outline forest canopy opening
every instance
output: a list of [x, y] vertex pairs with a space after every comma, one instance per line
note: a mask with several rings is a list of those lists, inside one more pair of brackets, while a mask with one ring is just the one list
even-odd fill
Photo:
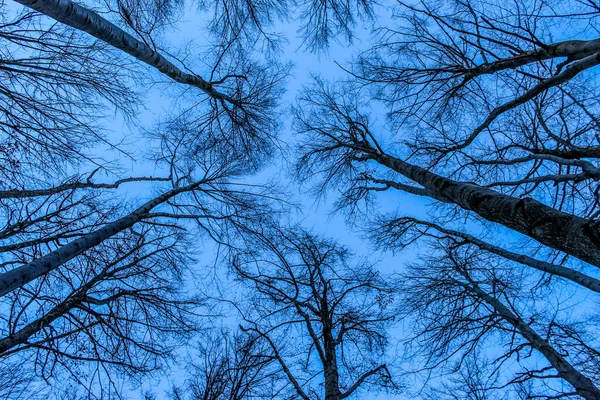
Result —
[[307, 399], [600, 399], [600, 185], [600, 4], [593, 0], [419, 0], [415, 1], [327, 0], [0, 0], [0, 397], [11, 399]]

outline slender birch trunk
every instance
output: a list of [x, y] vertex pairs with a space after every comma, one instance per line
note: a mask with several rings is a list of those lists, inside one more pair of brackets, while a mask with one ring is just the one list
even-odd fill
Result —
[[106, 225], [99, 229], [89, 233], [76, 240], [67, 244], [54, 251], [31, 262], [0, 275], [0, 296], [3, 296], [12, 291], [55, 269], [75, 257], [99, 244], [105, 240], [131, 227], [142, 220], [149, 211], [178, 194], [187, 191], [192, 190], [201, 184], [198, 182], [184, 187], [173, 189], [149, 201], [137, 209], [126, 216]]
[[461, 282], [457, 282], [458, 284], [477, 296], [493, 308], [502, 318], [513, 326], [529, 343], [532, 347], [541, 353], [558, 373], [559, 376], [573, 386], [578, 395], [587, 400], [596, 400], [600, 399], [600, 389], [596, 387], [592, 381], [580, 372], [572, 365], [544, 339], [519, 317], [497, 299], [485, 292], [475, 284], [465, 284]]
[[[63, 316], [79, 304], [89, 299], [87, 296], [90, 289], [103, 280], [122, 270], [125, 270], [134, 266], [140, 259], [111, 270], [116, 264], [134, 253], [132, 252], [126, 252], [115, 262], [108, 265], [99, 273], [66, 298], [40, 317], [5, 337], [0, 339], [0, 356], [9, 351], [17, 346], [27, 343], [30, 337], [34, 336], [42, 330], [51, 325], [54, 321]], [[145, 255], [142, 260], [147, 257]]]
[[530, 198], [521, 199], [503, 194], [474, 184], [455, 181], [435, 174], [427, 170], [386, 154], [371, 150], [369, 155], [379, 163], [418, 183], [437, 200], [457, 205], [464, 209], [472, 211], [487, 220], [498, 223], [530, 237], [545, 245], [564, 252], [600, 268], [600, 231], [594, 223], [574, 215], [557, 210]]
[[543, 261], [521, 254], [515, 253], [500, 247], [481, 240], [471, 235], [461, 232], [445, 228], [433, 223], [406, 217], [405, 219], [432, 228], [449, 235], [461, 238], [475, 245], [481, 249], [500, 256], [504, 258], [533, 268], [541, 271], [567, 279], [584, 287], [595, 292], [600, 293], [600, 280], [573, 269]]
[[41, 317], [35, 320], [13, 333], [1, 339], [0, 340], [0, 356], [18, 346], [27, 343], [30, 337], [31, 337], [50, 325], [56, 320], [62, 316], [83, 300], [85, 296], [85, 292], [82, 292], [58, 304]]
[[180, 83], [199, 88], [212, 98], [239, 106], [238, 101], [226, 95], [215, 90], [212, 85], [200, 76], [184, 72], [155, 50], [92, 11], [69, 0], [16, 0], [14, 1], [41, 13], [57, 21], [87, 33], [153, 67], [165, 75]]
[[600, 39], [588, 40], [590, 41], [580, 40], [568, 40], [551, 44], [544, 48], [529, 51], [507, 58], [482, 64], [476, 67], [469, 69], [466, 75], [470, 78], [481, 75], [487, 74], [491, 74], [508, 69], [515, 69], [533, 62], [538, 62], [554, 58], [566, 57], [570, 62], [584, 58], [592, 54], [600, 52]]

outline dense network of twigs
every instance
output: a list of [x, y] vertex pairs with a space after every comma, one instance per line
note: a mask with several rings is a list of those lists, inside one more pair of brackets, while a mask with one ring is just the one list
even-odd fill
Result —
[[[600, 5], [594, 0], [430, 0], [376, 2], [369, 0], [197, 0], [0, 0], [0, 398], [135, 398], [143, 382], [169, 374], [170, 388], [144, 394], [181, 400], [324, 399], [366, 398], [376, 393], [426, 399], [600, 399], [600, 351], [597, 298], [600, 293], [600, 80]], [[297, 187], [314, 197], [334, 195], [333, 211], [346, 215], [348, 228], [359, 232], [372, 257], [362, 258], [335, 241], [290, 222], [299, 194]], [[291, 26], [299, 38], [296, 52], [325, 58], [340, 43], [353, 53], [352, 62], [338, 65], [340, 79], [330, 82], [316, 74], [303, 83], [294, 106], [282, 103], [294, 64], [285, 58]], [[179, 24], [191, 21], [197, 33], [194, 44], [170, 43]], [[265, 182], [273, 167], [286, 164], [293, 171], [289, 186]], [[289, 126], [296, 135], [280, 135]]]

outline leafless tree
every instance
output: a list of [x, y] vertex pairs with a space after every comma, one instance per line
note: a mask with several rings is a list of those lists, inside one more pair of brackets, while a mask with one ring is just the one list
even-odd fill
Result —
[[561, 299], [553, 310], [539, 298], [540, 292], [527, 293], [530, 277], [526, 272], [517, 274], [497, 259], [471, 245], [450, 240], [436, 240], [434, 246], [440, 250], [409, 269], [402, 277], [403, 285], [401, 292], [403, 311], [410, 319], [414, 327], [413, 347], [416, 353], [422, 354], [425, 369], [462, 366], [473, 352], [480, 354], [493, 349], [494, 358], [487, 367], [493, 366], [491, 373], [501, 372], [498, 382], [481, 386], [485, 392], [501, 389], [529, 382], [532, 386], [529, 398], [581, 397], [587, 399], [598, 399], [598, 344], [594, 336], [595, 327], [592, 321], [579, 322], [564, 311], [574, 310], [574, 306]]
[[[91, 225], [78, 226], [75, 232], [66, 232], [75, 239], [66, 244], [60, 244], [64, 232], [56, 239], [29, 242], [19, 245], [7, 246], [7, 251], [14, 255], [23, 255], [22, 247], [39, 246], [45, 242], [53, 241], [58, 245], [55, 249], [40, 256], [35, 252], [32, 257], [25, 257], [20, 260], [8, 258], [5, 262], [9, 265], [17, 265], [1, 275], [2, 288], [1, 293], [5, 294], [41, 277], [81, 254], [92, 249], [106, 240], [142, 222], [167, 224], [172, 225], [181, 220], [194, 221], [198, 228], [207, 233], [214, 239], [219, 240], [219, 231], [223, 232], [224, 226], [230, 223], [242, 225], [265, 212], [264, 206], [261, 206], [261, 195], [239, 183], [235, 184], [236, 164], [234, 160], [222, 159], [223, 165], [204, 164], [204, 171], [200, 170], [201, 175], [197, 179], [187, 176], [170, 180], [172, 186], [135, 209], [111, 221], [104, 219], [95, 222]], [[75, 223], [79, 224], [85, 215], [77, 214], [73, 218]], [[201, 160], [197, 158], [196, 163], [211, 163], [213, 160]], [[81, 213], [78, 208], [75, 213]]]
[[[195, 115], [196, 123], [192, 128], [200, 132], [207, 131], [202, 137], [202, 143], [207, 135], [210, 142], [210, 133], [218, 131], [218, 139], [225, 139], [229, 142], [243, 143], [256, 150], [265, 150], [276, 124], [273, 112], [277, 91], [271, 93], [273, 86], [267, 83], [279, 82], [280, 71], [275, 68], [261, 67], [246, 56], [244, 65], [237, 65], [231, 70], [232, 65], [219, 58], [209, 76], [203, 77], [198, 74], [188, 71], [186, 67], [176, 65], [176, 61], [169, 60], [160, 50], [133, 36], [123, 29], [103, 17], [98, 13], [73, 2], [53, 1], [17, 1], [58, 21], [90, 35], [146, 64], [173, 81], [185, 86], [195, 88], [202, 96], [194, 101], [196, 107], [191, 107], [192, 111], [199, 111], [200, 116]], [[240, 60], [234, 52], [232, 63]], [[270, 71], [265, 77], [265, 69]], [[218, 77], [214, 73], [224, 73]]]
[[[582, 9], [565, 15], [546, 15], [550, 10], [536, 8], [535, 3], [515, 3], [515, 10], [527, 10], [520, 22], [518, 13], [483, 2], [475, 4], [460, 2], [442, 2], [435, 7], [423, 3], [421, 8], [403, 7], [398, 30], [385, 29], [381, 44], [357, 61], [358, 82], [379, 90], [375, 95], [389, 105], [390, 129], [372, 126], [366, 113], [356, 105], [364, 99], [361, 94], [344, 96], [343, 90], [334, 90], [322, 82], [307, 90], [301, 101], [303, 107], [314, 111], [299, 112], [298, 129], [322, 141], [312, 147], [308, 141], [300, 166], [306, 172], [321, 160], [333, 166], [327, 180], [346, 172], [352, 175], [356, 195], [367, 192], [369, 182], [375, 190], [398, 189], [458, 206], [487, 220], [501, 224], [531, 237], [539, 242], [598, 266], [598, 234], [594, 218], [595, 179], [587, 172], [594, 169], [592, 153], [562, 154], [572, 148], [593, 149], [596, 129], [594, 81], [584, 79], [587, 69], [593, 68], [597, 52], [594, 40], [572, 41], [548, 44], [536, 35], [548, 34], [543, 26], [551, 21], [574, 25], [581, 14], [587, 12], [595, 19], [596, 10], [581, 2]], [[539, 77], [543, 70], [552, 71], [551, 61], [567, 59], [550, 78]], [[394, 131], [404, 132], [404, 127], [418, 133], [397, 144]], [[461, 65], [481, 54], [480, 65]], [[488, 109], [490, 115], [477, 126], [482, 109]], [[509, 175], [526, 177], [511, 183], [501, 177]], [[459, 133], [469, 129], [472, 120], [476, 127], [461, 140]], [[383, 168], [373, 169], [366, 167], [370, 159]], [[507, 93], [514, 94], [514, 99], [506, 102]], [[559, 171], [550, 176], [545, 173], [550, 170]], [[537, 31], [526, 34], [533, 26]], [[479, 136], [483, 131], [488, 139]]]
[[269, 350], [266, 354], [273, 358], [278, 368], [279, 380], [284, 382], [292, 397], [338, 399], [356, 396], [363, 391], [397, 390], [397, 378], [393, 379], [386, 361], [387, 357], [388, 331], [394, 319], [393, 290], [368, 263], [355, 263], [346, 249], [334, 242], [319, 238], [298, 228], [286, 230], [276, 228], [268, 233], [261, 233], [254, 238], [254, 245], [246, 251], [235, 253], [233, 264], [241, 282], [249, 287], [249, 302], [236, 305], [245, 319], [240, 328], [257, 340], [263, 340]]
[[307, 137], [301, 146], [301, 157], [297, 165], [299, 174], [310, 179], [316, 174], [321, 177], [320, 189], [327, 189], [332, 181], [347, 189], [343, 202], [351, 204], [370, 193], [392, 189], [430, 198], [434, 200], [456, 206], [488, 221], [497, 223], [528, 236], [549, 247], [566, 253], [596, 266], [600, 265], [600, 251], [594, 219], [580, 216], [547, 205], [540, 200], [503, 193], [469, 181], [457, 181], [415, 163], [385, 152], [371, 129], [368, 116], [360, 111], [358, 104], [360, 99], [342, 89], [336, 90], [319, 81], [314, 87], [307, 89], [301, 99], [302, 106], [297, 108], [297, 129]]
[[[2, 250], [4, 289], [0, 354], [6, 363], [15, 358], [30, 360], [27, 366], [56, 389], [69, 377], [75, 386], [64, 388], [76, 392], [83, 390], [91, 397], [101, 397], [108, 392], [120, 396], [119, 384], [123, 378], [136, 379], [163, 366], [170, 358], [173, 348], [184, 343], [195, 331], [198, 324], [200, 300], [194, 296], [193, 282], [185, 272], [193, 258], [194, 248], [186, 244], [192, 237], [197, 241], [200, 235], [226, 245], [230, 243], [229, 236], [244, 231], [245, 227], [273, 212], [268, 205], [269, 190], [246, 185], [236, 180], [246, 171], [245, 162], [236, 163], [224, 153], [205, 152], [203, 160], [199, 155], [184, 167], [171, 165], [172, 177], [140, 179], [163, 190], [142, 206], [130, 205], [131, 199], [116, 206], [112, 190], [117, 186], [139, 180], [135, 178], [109, 184], [97, 184], [90, 180], [79, 180], [50, 189], [33, 191], [24, 198], [12, 193], [4, 199], [8, 217]], [[10, 206], [26, 201], [21, 209]]]
[[[336, 207], [375, 223], [361, 223], [364, 231], [381, 248], [421, 248], [431, 255], [431, 242], [445, 244], [447, 252], [406, 276], [406, 302], [415, 299], [410, 312], [426, 337], [443, 346], [432, 348], [427, 341], [419, 342], [428, 366], [436, 370], [438, 361], [453, 363], [476, 348], [485, 349], [486, 338], [503, 338], [505, 356], [495, 361], [506, 368], [506, 359], [545, 359], [550, 366], [535, 366], [522, 362], [511, 383], [499, 383], [497, 388], [520, 387], [516, 398], [598, 397], [598, 380], [595, 368], [597, 322], [587, 313], [573, 313], [571, 296], [596, 299], [600, 258], [600, 233], [597, 222], [597, 159], [598, 113], [596, 68], [600, 59], [596, 25], [599, 10], [595, 2], [568, 2], [554, 3], [516, 0], [506, 3], [460, 0], [435, 2], [398, 2], [392, 25], [380, 28], [377, 43], [348, 67], [349, 80], [333, 84], [318, 79], [301, 94], [294, 114], [301, 141], [296, 171], [301, 180], [312, 182], [318, 193], [341, 191]], [[376, 212], [378, 193], [390, 192], [386, 199], [395, 199], [396, 190], [428, 200], [429, 216], [412, 216], [402, 210], [382, 216]], [[462, 254], [452, 268], [446, 269], [453, 253]], [[555, 376], [569, 383], [556, 383]]]
[[98, 163], [89, 151], [95, 146], [107, 144], [107, 140], [100, 130], [101, 122], [111, 108], [120, 110], [125, 117], [131, 118], [138, 102], [138, 95], [126, 84], [133, 76], [134, 66], [121, 58], [105, 44], [60, 24], [48, 25], [37, 13], [27, 12], [18, 14], [9, 10], [4, 1], [0, 4], [0, 111], [0, 189], [7, 190], [30, 188], [44, 183], [52, 177], [65, 176], [65, 170], [87, 163]]
[[176, 400], [216, 400], [220, 399], [239, 400], [254, 398], [276, 398], [278, 386], [273, 362], [274, 358], [267, 344], [258, 337], [244, 334], [240, 332], [233, 335], [222, 329], [202, 338], [194, 352], [194, 357], [186, 370], [190, 377], [182, 387], [174, 387], [170, 396]]
[[[183, 163], [175, 163], [167, 135], [164, 140], [160, 162], [165, 162], [172, 176], [164, 178], [128, 178], [108, 184], [95, 183], [92, 177], [77, 179], [51, 188], [22, 191], [6, 191], [2, 202], [7, 218], [0, 255], [3, 262], [3, 287], [0, 356], [4, 365], [15, 360], [25, 360], [26, 368], [45, 381], [62, 397], [68, 392], [93, 398], [124, 395], [120, 387], [124, 379], [138, 379], [163, 367], [170, 361], [174, 348], [183, 344], [195, 333], [202, 317], [195, 284], [187, 268], [194, 259], [194, 247], [188, 244], [193, 237], [197, 246], [199, 237], [230, 245], [230, 236], [237, 234], [274, 212], [269, 206], [272, 194], [268, 188], [244, 184], [240, 179], [248, 170], [245, 159], [236, 161], [228, 146], [218, 149], [214, 146]], [[120, 186], [135, 183], [151, 184], [157, 192], [140, 206], [136, 198], [117, 203], [115, 191]]]
[[51, 384], [60, 385], [68, 377], [79, 386], [87, 389], [87, 396], [100, 398], [107, 392], [119, 392], [117, 383], [121, 374], [136, 377], [157, 369], [169, 358], [173, 349], [191, 337], [198, 325], [198, 314], [203, 301], [194, 294], [186, 294], [184, 277], [189, 275], [187, 269], [192, 259], [182, 234], [176, 229], [150, 225], [121, 233], [63, 266], [60, 271], [47, 274], [40, 281], [11, 293], [3, 299], [3, 308], [11, 311], [2, 317], [0, 353], [4, 364], [14, 360], [24, 360], [24, 366]]
[[461, 362], [454, 368], [455, 372], [446, 377], [442, 378], [443, 382], [437, 386], [430, 387], [421, 397], [428, 400], [440, 399], [449, 400], [457, 400], [461, 399], [474, 400], [519, 399], [524, 399], [524, 397], [517, 397], [518, 393], [512, 393], [502, 392], [494, 389], [498, 387], [499, 371], [494, 371], [490, 360], [480, 356], [477, 352], [473, 352], [467, 355], [465, 360]]

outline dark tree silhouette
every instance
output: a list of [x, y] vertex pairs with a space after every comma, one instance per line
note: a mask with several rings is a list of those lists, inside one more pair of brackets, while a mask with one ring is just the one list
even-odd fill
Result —
[[192, 261], [185, 238], [177, 229], [149, 225], [127, 230], [64, 265], [59, 272], [48, 273], [40, 281], [11, 293], [3, 299], [3, 306], [11, 311], [1, 319], [0, 357], [5, 364], [20, 359], [25, 370], [34, 371], [48, 382], [59, 382], [69, 376], [83, 387], [89, 388], [91, 397], [98, 397], [118, 389], [117, 381], [121, 374], [136, 376], [158, 369], [171, 355], [172, 350], [189, 339], [198, 327], [197, 316], [203, 301], [197, 295], [185, 293], [183, 278], [189, 275], [188, 267]]
[[252, 337], [265, 343], [268, 350], [265, 354], [269, 355], [277, 365], [279, 378], [293, 395], [304, 399], [323, 398], [329, 400], [344, 399], [367, 391], [394, 390], [398, 388], [385, 361], [389, 329], [394, 319], [393, 288], [369, 264], [353, 260], [348, 250], [331, 241], [319, 238], [299, 228], [284, 230], [275, 227], [271, 232], [254, 237], [254, 244], [245, 251], [236, 253], [233, 259], [235, 270], [242, 283], [248, 286], [250, 298], [247, 305], [238, 305], [245, 319], [240, 328]]
[[[481, 386], [481, 390], [487, 391], [532, 381], [531, 396], [545, 398], [579, 396], [586, 399], [599, 398], [597, 340], [593, 338], [594, 326], [571, 322], [569, 316], [558, 312], [550, 316], [537, 296], [528, 296], [524, 291], [529, 278], [525, 273], [518, 277], [502, 263], [470, 244], [445, 239], [434, 242], [439, 252], [412, 266], [402, 277], [404, 283], [401, 291], [403, 310], [414, 325], [414, 343], [426, 343], [427, 347], [415, 346], [416, 352], [424, 356], [426, 368], [436, 368], [458, 358], [460, 367], [468, 356], [499, 345], [498, 352], [490, 363], [495, 371], [502, 371], [500, 376], [503, 381]], [[568, 305], [558, 305], [568, 310]]]
[[62, 25], [49, 25], [36, 13], [29, 12], [18, 14], [8, 12], [3, 2], [0, 17], [0, 135], [0, 190], [15, 190], [37, 186], [58, 175], [65, 175], [64, 169], [95, 161], [90, 153], [91, 149], [108, 141], [100, 128], [105, 117], [110, 116], [115, 108], [130, 119], [139, 104], [140, 99], [127, 83], [134, 74], [134, 65], [121, 58], [105, 44]]
[[[420, 341], [424, 355], [456, 365], [472, 347], [486, 348], [481, 337], [502, 337], [507, 332], [514, 337], [506, 341], [500, 361], [524, 357], [523, 349], [545, 359], [549, 365], [537, 369], [523, 362], [513, 381], [522, 398], [598, 397], [598, 381], [594, 358], [598, 347], [593, 332], [598, 329], [590, 306], [576, 313], [572, 298], [589, 299], [591, 305], [597, 296], [600, 261], [600, 231], [598, 223], [598, 97], [597, 66], [600, 61], [596, 24], [600, 10], [595, 2], [563, 2], [559, 4], [521, 0], [504, 3], [462, 0], [431, 2], [398, 2], [391, 24], [379, 28], [376, 43], [347, 68], [348, 80], [331, 84], [318, 77], [302, 91], [294, 111], [300, 141], [296, 171], [302, 182], [313, 184], [317, 194], [341, 193], [335, 208], [345, 211], [381, 249], [427, 249], [416, 256], [426, 257], [437, 253], [430, 243], [449, 243], [458, 249], [470, 248], [484, 260], [461, 261], [459, 270], [489, 271], [489, 277], [474, 276], [470, 286], [462, 275], [451, 281], [442, 258], [414, 273], [404, 290], [422, 297], [409, 314], [426, 327], [422, 330], [445, 345], [437, 348]], [[429, 212], [414, 216], [401, 209], [386, 215], [377, 212], [376, 201], [384, 191], [388, 202], [420, 196]], [[523, 300], [530, 292], [533, 322], [529, 322]], [[502, 384], [489, 382], [489, 396], [501, 395]], [[515, 337], [523, 338], [527, 344], [514, 342]], [[479, 314], [484, 305], [489, 314]], [[427, 367], [438, 368], [433, 360]]]
[[214, 400], [223, 399], [236, 400], [264, 398], [276, 398], [280, 386], [277, 381], [277, 372], [274, 366], [272, 353], [266, 343], [258, 337], [239, 333], [233, 335], [224, 330], [212, 332], [212, 334], [202, 337], [194, 352], [195, 358], [189, 364], [187, 372], [190, 377], [182, 387], [173, 387], [171, 397], [175, 400]]

